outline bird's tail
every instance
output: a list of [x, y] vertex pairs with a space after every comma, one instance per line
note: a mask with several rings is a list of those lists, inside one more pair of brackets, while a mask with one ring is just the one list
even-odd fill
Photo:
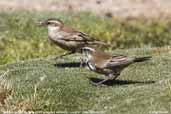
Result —
[[149, 60], [153, 57], [151, 56], [147, 56], [145, 57], [136, 57], [134, 60], [134, 62], [142, 62], [148, 60]]

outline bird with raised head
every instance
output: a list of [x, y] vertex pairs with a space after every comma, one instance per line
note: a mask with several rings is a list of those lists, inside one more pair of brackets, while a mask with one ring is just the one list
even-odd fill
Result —
[[153, 57], [149, 56], [141, 57], [131, 57], [120, 55], [111, 55], [107, 53], [100, 50], [89, 47], [85, 47], [81, 49], [82, 54], [85, 56], [87, 65], [89, 69], [97, 73], [99, 73], [105, 75], [106, 77], [105, 79], [99, 82], [95, 83], [92, 84], [97, 85], [98, 85], [102, 84], [107, 81], [110, 80], [115, 80], [120, 74], [123, 69], [134, 63], [138, 62], [142, 62], [148, 60], [149, 60]]
[[53, 18], [51, 18], [44, 21], [39, 22], [39, 25], [44, 26], [46, 26], [48, 29], [48, 36], [49, 40], [61, 48], [70, 52], [63, 55], [58, 56], [58, 57], [56, 58], [65, 56], [71, 54], [72, 54], [76, 52], [82, 48], [83, 47], [93, 45], [97, 45], [110, 46], [110, 45], [101, 41], [99, 41], [91, 37], [85, 33], [81, 32], [80, 31], [68, 26], [67, 26], [59, 19]]

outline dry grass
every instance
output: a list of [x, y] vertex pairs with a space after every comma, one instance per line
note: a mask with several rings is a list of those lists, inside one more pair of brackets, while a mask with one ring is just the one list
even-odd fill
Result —
[[166, 15], [166, 16], [170, 16], [171, 14], [171, 1], [169, 0], [122, 0], [75, 0], [1, 0], [0, 3], [0, 9], [3, 10], [28, 10], [45, 11], [43, 10], [50, 11], [72, 11], [76, 12], [83, 11], [89, 11], [100, 15], [104, 15], [109, 14], [113, 16], [128, 17], [136, 17], [140, 16], [151, 17], [158, 17]]
[[5, 76], [8, 75], [9, 71], [8, 69], [7, 71], [0, 75], [0, 103], [1, 105], [5, 105], [6, 103], [6, 99], [12, 94], [12, 90], [11, 83], [8, 81], [7, 81]]

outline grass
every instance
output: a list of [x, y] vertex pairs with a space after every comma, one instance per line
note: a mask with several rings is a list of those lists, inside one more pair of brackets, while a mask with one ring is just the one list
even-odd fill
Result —
[[[5, 80], [3, 84], [5, 89], [6, 93], [8, 93], [4, 99], [4, 104], [0, 108], [1, 111], [15, 111], [19, 110], [26, 111], [67, 111], [68, 113], [72, 111], [80, 111], [80, 113], [84, 113], [81, 111], [102, 111], [106, 114], [111, 114], [115, 113], [120, 114], [147, 114], [153, 111], [164, 111], [171, 112], [170, 108], [171, 106], [171, 79], [170, 77], [171, 73], [170, 68], [171, 70], [170, 48], [163, 48], [163, 50], [168, 50], [160, 52], [160, 50], [156, 48], [138, 48], [134, 49], [122, 50], [117, 50], [112, 53], [117, 53], [129, 55], [133, 56], [148, 55], [153, 55], [153, 59], [150, 61], [136, 64], [132, 65], [123, 71], [120, 77], [116, 81], [112, 82], [107, 86], [101, 87], [92, 86], [90, 83], [90, 79], [97, 78], [105, 78], [100, 75], [90, 71], [85, 68], [73, 67], [66, 67], [64, 66], [70, 63], [74, 63], [79, 61], [79, 55], [76, 57], [71, 56], [61, 60], [53, 61], [49, 60], [45, 58], [32, 60], [22, 61], [8, 64], [0, 66], [0, 70], [1, 80]], [[155, 83], [151, 82], [155, 81]]]
[[147, 46], [156, 47], [166, 46], [171, 44], [171, 28], [170, 30], [171, 21], [168, 19], [154, 19], [148, 20], [143, 18], [135, 19], [121, 19], [116, 17], [108, 18], [100, 17], [90, 13], [81, 12], [79, 13], [49, 12], [35, 12], [20, 11], [16, 12], [0, 12], [0, 60], [0, 64], [4, 64], [9, 63], [15, 61], [24, 60], [34, 58], [42, 57], [46, 57], [50, 55], [54, 55], [63, 52], [63, 50], [55, 46], [51, 46], [47, 39], [47, 29], [38, 27], [36, 23], [40, 20], [43, 20], [51, 17], [55, 17], [59, 18], [64, 21], [68, 25], [77, 28], [84, 32], [85, 32], [98, 39], [106, 42], [112, 44], [112, 49], [121, 48], [134, 48]]
[[[99, 17], [93, 14], [83, 12], [75, 14], [70, 12], [70, 14], [61, 12], [54, 13], [50, 12], [24, 12], [0, 12], [0, 64], [2, 64], [0, 67], [0, 111], [67, 111], [68, 113], [74, 111], [80, 111], [80, 113], [85, 113], [82, 111], [101, 111], [107, 114], [111, 114], [115, 113], [120, 114], [147, 114], [156, 111], [164, 111], [171, 112], [170, 108], [171, 106], [171, 79], [170, 77], [171, 73], [169, 69], [171, 69], [170, 48], [166, 46], [171, 44], [170, 40], [171, 32], [170, 26], [171, 22], [169, 19], [158, 19], [148, 20], [143, 18], [135, 19], [120, 19], [116, 17], [110, 18]], [[47, 29], [38, 27], [36, 23], [37, 21], [46, 19], [53, 16], [54, 17], [60, 18], [68, 25], [72, 26], [81, 30], [100, 40], [110, 43], [113, 46], [108, 50], [112, 53], [131, 55], [152, 55], [154, 56], [152, 60], [144, 63], [135, 64], [124, 70], [118, 80], [114, 81], [103, 87], [98, 87], [90, 85], [90, 80], [98, 80], [105, 77], [83, 68], [76, 67], [79, 60], [79, 56], [70, 56], [64, 59], [53, 61], [46, 57], [63, 53], [63, 50], [55, 46], [50, 45], [47, 39]], [[117, 48], [124, 48], [124, 50], [118, 49], [113, 52], [112, 50]], [[166, 47], [159, 48], [164, 45]], [[150, 48], [152, 47], [160, 47], [158, 48]]]

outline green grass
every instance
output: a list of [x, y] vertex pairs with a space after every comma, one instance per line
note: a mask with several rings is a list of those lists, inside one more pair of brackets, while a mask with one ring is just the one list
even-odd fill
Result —
[[[3, 65], [0, 66], [0, 73], [1, 77], [0, 84], [4, 88], [6, 88], [2, 90], [7, 93], [11, 92], [7, 97], [5, 104], [0, 107], [1, 111], [7, 110], [14, 111], [20, 110], [29, 111], [69, 111], [67, 112], [76, 111], [103, 111], [107, 114], [147, 114], [152, 111], [166, 111], [171, 112], [170, 108], [171, 106], [171, 73], [170, 69], [171, 59], [171, 53], [169, 52], [170, 48], [165, 48], [166, 52], [162, 52], [155, 48], [145, 48], [141, 49], [137, 48], [138, 49], [121, 50], [117, 50], [112, 53], [118, 53], [133, 56], [153, 55], [153, 59], [147, 62], [132, 65], [123, 71], [120, 77], [114, 82], [109, 86], [100, 87], [92, 86], [90, 82], [89, 78], [105, 78], [100, 75], [90, 71], [86, 68], [70, 67], [72, 68], [66, 67], [62, 68], [54, 64], [60, 64], [74, 62], [79, 62], [78, 56], [76, 57], [71, 56], [67, 58], [55, 61], [52, 61], [45, 58], [32, 60], [22, 61], [14, 63]], [[155, 83], [150, 83], [151, 81], [155, 81]], [[0, 100], [1, 98], [1, 92], [0, 94]]]
[[[170, 48], [149, 48], [152, 47], [157, 47], [166, 46], [171, 44], [171, 31], [170, 27], [171, 23], [170, 19], [153, 19], [151, 20], [142, 18], [136, 19], [120, 19], [116, 17], [108, 18], [99, 17], [93, 14], [83, 12], [75, 14], [71, 13], [55, 12], [57, 13], [47, 12], [0, 12], [0, 64], [4, 64], [0, 66], [0, 111], [16, 111], [20, 110], [27, 111], [79, 111], [83, 113], [82, 111], [103, 111], [107, 114], [111, 114], [115, 113], [120, 114], [147, 114], [153, 111], [166, 111], [171, 112], [171, 87], [170, 68], [171, 70]], [[74, 62], [79, 62], [79, 56], [71, 56], [61, 60], [53, 61], [46, 58], [48, 56], [53, 56], [63, 52], [63, 50], [55, 46], [50, 45], [47, 39], [47, 29], [38, 27], [36, 23], [40, 20], [46, 19], [51, 17], [56, 17], [62, 19], [66, 24], [85, 32], [98, 39], [112, 44], [109, 52], [131, 55], [152, 55], [154, 56], [152, 60], [144, 63], [135, 64], [124, 70], [119, 78], [109, 86], [100, 87], [92, 86], [89, 78], [105, 78], [84, 68], [72, 67], [59, 67], [59, 64]], [[132, 48], [129, 49], [110, 51], [117, 48]], [[151, 81], [155, 81], [155, 83], [150, 83]], [[34, 58], [41, 58], [39, 59], [32, 59]]]
[[51, 46], [47, 39], [47, 29], [41, 28], [36, 24], [39, 20], [43, 20], [51, 17], [55, 17], [59, 18], [64, 21], [68, 25], [77, 28], [84, 32], [85, 32], [98, 39], [106, 42], [112, 44], [112, 49], [121, 48], [134, 48], [147, 46], [156, 47], [165, 46], [171, 44], [171, 28], [170, 30], [171, 22], [169, 19], [150, 19], [152, 20], [142, 18], [136, 19], [121, 19], [116, 17], [108, 18], [100, 17], [90, 13], [81, 12], [79, 13], [49, 12], [29, 12], [20, 11], [16, 12], [0, 12], [0, 64], [4, 64], [9, 63], [14, 61], [30, 59], [30, 58], [45, 57], [63, 52], [63, 50], [55, 46]]

